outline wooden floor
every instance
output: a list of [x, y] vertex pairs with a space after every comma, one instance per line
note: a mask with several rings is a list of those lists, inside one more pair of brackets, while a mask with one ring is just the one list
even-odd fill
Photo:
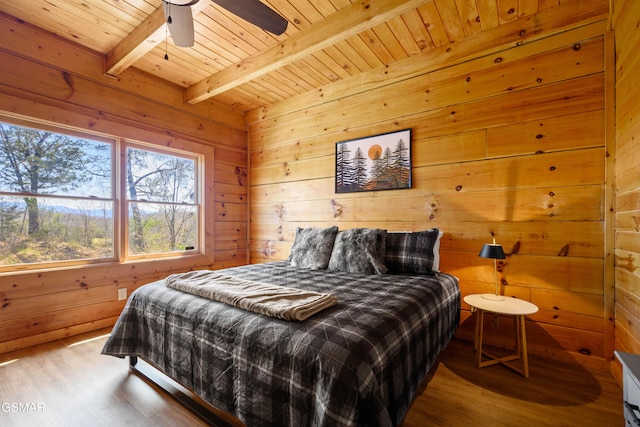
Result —
[[[0, 426], [200, 426], [205, 424], [163, 392], [129, 370], [127, 360], [99, 355], [106, 338], [107, 330], [71, 338], [0, 356]], [[624, 426], [622, 411], [622, 392], [608, 373], [588, 372], [581, 368], [530, 356], [530, 378], [526, 379], [501, 366], [474, 368], [473, 345], [455, 339], [444, 352], [425, 382], [404, 423], [404, 427], [445, 426]]]

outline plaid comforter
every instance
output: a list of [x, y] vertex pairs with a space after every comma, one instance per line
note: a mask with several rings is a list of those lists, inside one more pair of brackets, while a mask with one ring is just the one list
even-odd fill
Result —
[[143, 286], [133, 293], [103, 349], [103, 354], [118, 356], [141, 356], [218, 408], [232, 413], [248, 426], [302, 426], [397, 425], [402, 422], [416, 390], [440, 352], [453, 336], [459, 321], [460, 296], [457, 280], [448, 274], [410, 276], [406, 275], [364, 275], [295, 268], [283, 261], [225, 269], [225, 274], [245, 279], [334, 294], [339, 303], [302, 322], [280, 320], [250, 312], [170, 288], [160, 281]]

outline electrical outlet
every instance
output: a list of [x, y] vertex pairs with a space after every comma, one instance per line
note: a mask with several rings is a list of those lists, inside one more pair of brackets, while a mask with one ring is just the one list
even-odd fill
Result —
[[118, 291], [118, 300], [123, 300], [127, 299], [127, 288], [119, 288]]

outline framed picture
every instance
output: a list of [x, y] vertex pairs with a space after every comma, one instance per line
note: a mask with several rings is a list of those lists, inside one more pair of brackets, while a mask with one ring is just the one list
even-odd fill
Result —
[[411, 128], [399, 131], [339, 142], [336, 145], [336, 174], [335, 189], [336, 193], [360, 192], [411, 188]]

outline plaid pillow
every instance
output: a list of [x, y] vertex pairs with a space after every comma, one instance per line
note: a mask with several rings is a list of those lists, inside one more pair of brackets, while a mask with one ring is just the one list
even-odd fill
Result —
[[409, 232], [387, 233], [385, 263], [391, 273], [427, 274], [439, 271], [440, 255], [439, 257], [440, 241], [443, 234], [439, 229], [435, 228], [430, 230], [415, 232]]

